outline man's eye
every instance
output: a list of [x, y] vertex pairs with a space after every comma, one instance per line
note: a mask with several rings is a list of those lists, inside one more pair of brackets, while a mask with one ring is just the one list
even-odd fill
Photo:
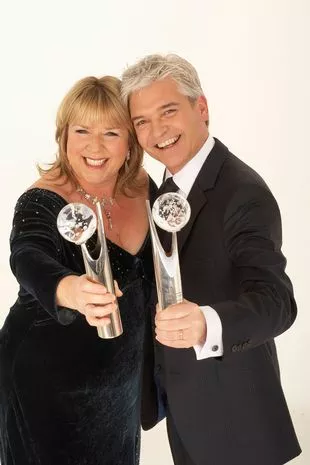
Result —
[[176, 109], [169, 109], [165, 111], [164, 114], [165, 115], [169, 116], [176, 113]]
[[135, 126], [138, 127], [144, 126], [143, 125], [147, 122], [144, 120], [138, 120], [140, 121], [136, 122]]

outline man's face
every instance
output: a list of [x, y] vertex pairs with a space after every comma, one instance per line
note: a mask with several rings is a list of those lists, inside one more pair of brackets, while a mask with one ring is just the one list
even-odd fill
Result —
[[208, 129], [205, 123], [208, 119], [208, 109], [205, 97], [201, 95], [194, 103], [187, 97], [181, 94], [174, 80], [169, 78], [154, 82], [141, 90], [132, 93], [129, 103], [131, 116], [136, 132], [139, 143], [147, 153], [164, 164], [169, 170], [173, 174], [180, 170], [189, 160], [195, 156], [208, 137]]

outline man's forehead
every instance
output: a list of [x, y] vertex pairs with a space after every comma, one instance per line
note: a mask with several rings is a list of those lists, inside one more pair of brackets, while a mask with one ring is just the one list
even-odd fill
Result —
[[179, 91], [175, 82], [171, 79], [166, 79], [164, 80], [156, 81], [132, 93], [129, 100], [129, 106], [132, 117], [136, 117], [138, 113], [142, 114], [146, 112], [156, 112], [175, 105], [179, 105], [184, 96]]

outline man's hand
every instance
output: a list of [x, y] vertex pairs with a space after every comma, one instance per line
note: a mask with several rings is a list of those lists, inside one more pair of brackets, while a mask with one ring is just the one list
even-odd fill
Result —
[[207, 332], [206, 321], [203, 313], [197, 304], [185, 300], [181, 303], [172, 305], [163, 310], [159, 310], [158, 305], [156, 309], [155, 326], [156, 338], [161, 344], [175, 348], [189, 348], [198, 345], [202, 345], [206, 342]]

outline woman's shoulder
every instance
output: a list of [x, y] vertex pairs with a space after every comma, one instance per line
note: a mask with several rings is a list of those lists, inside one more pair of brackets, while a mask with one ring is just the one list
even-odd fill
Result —
[[68, 201], [68, 193], [67, 189], [63, 186], [59, 186], [48, 181], [43, 178], [39, 178], [35, 183], [28, 187], [18, 199], [16, 205], [15, 212], [26, 209], [29, 211], [35, 209], [49, 208], [58, 210], [58, 209], [63, 207]]
[[72, 194], [72, 187], [70, 183], [65, 179], [60, 178], [56, 180], [47, 176], [43, 176], [38, 179], [35, 183], [28, 188], [26, 192], [29, 192], [33, 190], [41, 191], [43, 195], [48, 195], [53, 196], [57, 195], [69, 202], [70, 195]]

